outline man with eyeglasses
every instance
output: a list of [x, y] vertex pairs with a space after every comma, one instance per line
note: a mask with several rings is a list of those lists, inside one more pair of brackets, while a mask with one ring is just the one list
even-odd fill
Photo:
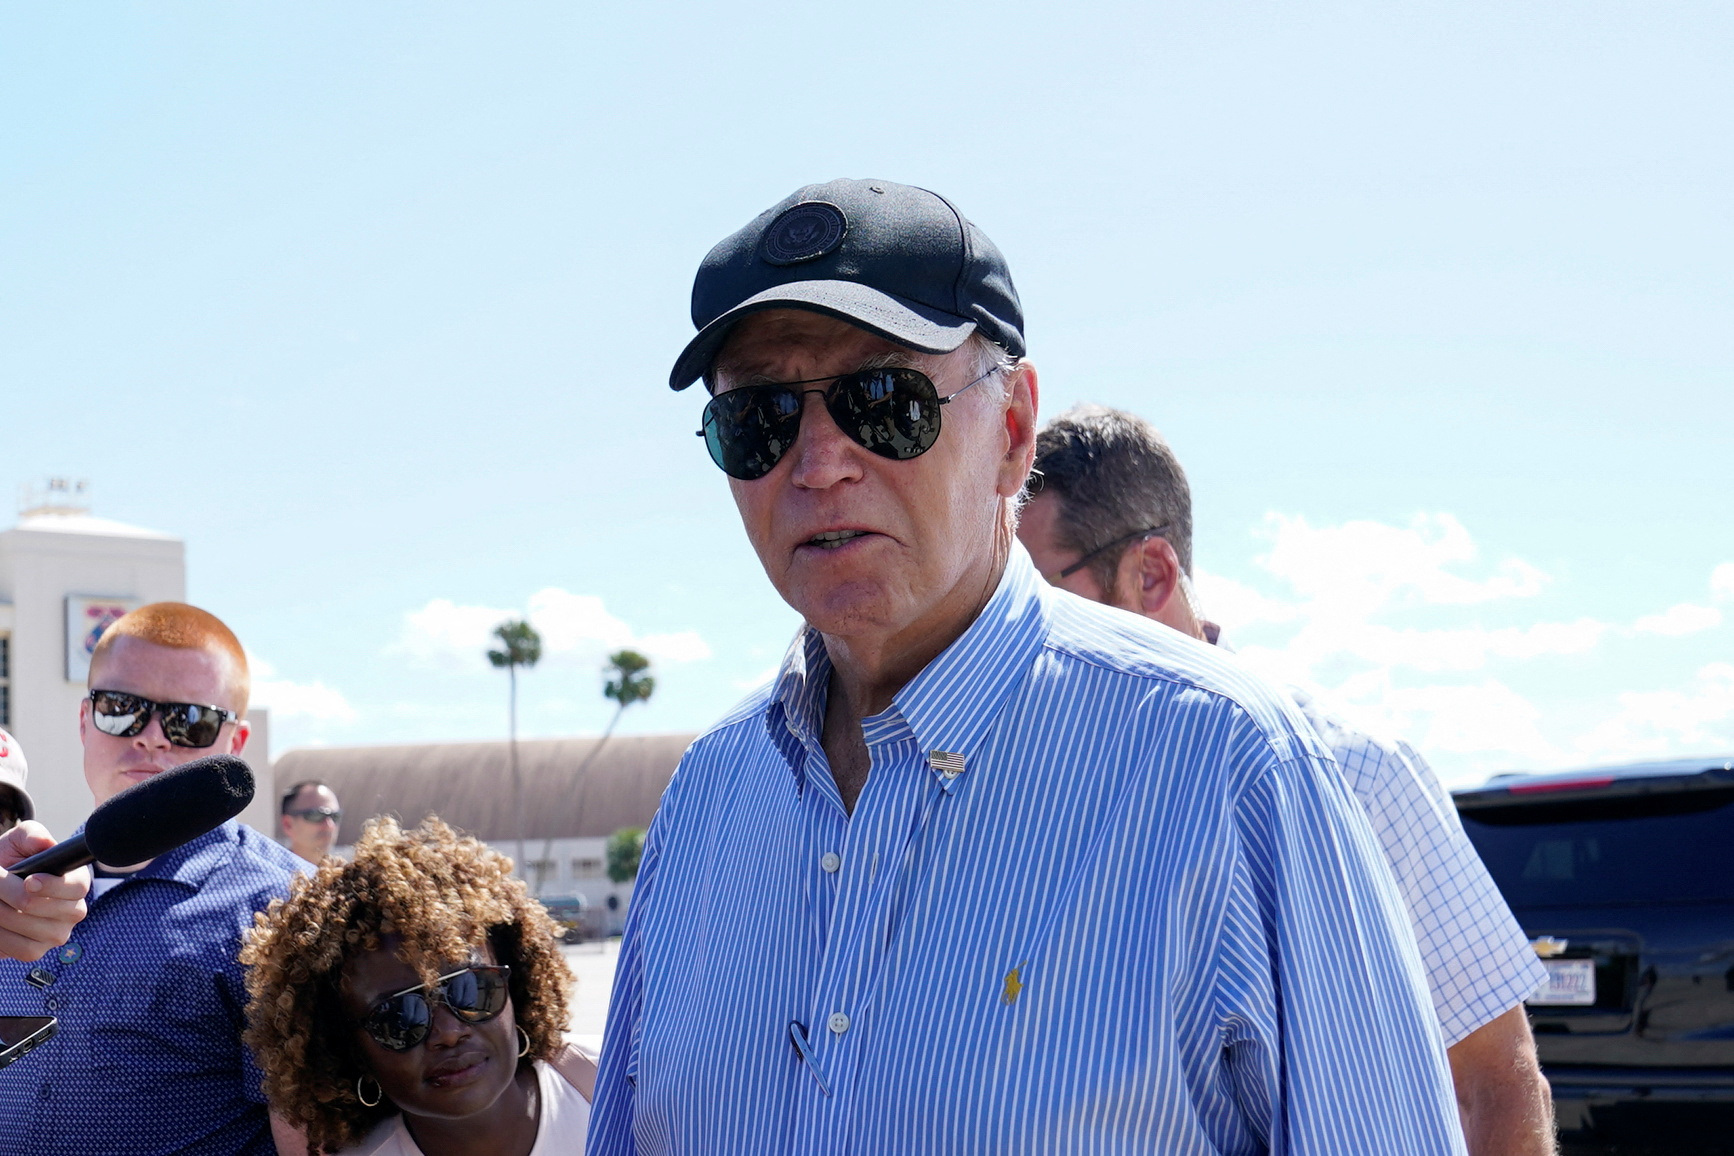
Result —
[[280, 824], [287, 847], [301, 859], [316, 866], [332, 849], [342, 822], [342, 811], [335, 792], [325, 783], [315, 780], [307, 780], [294, 784], [282, 796]]
[[[83, 1156], [102, 1151], [148, 1156], [171, 1153], [266, 1154], [276, 1150], [275, 1134], [294, 1152], [295, 1133], [266, 1114], [258, 1069], [241, 1042], [247, 996], [237, 955], [241, 936], [272, 899], [286, 895], [291, 874], [305, 865], [272, 840], [232, 820], [206, 835], [145, 864], [97, 864], [87, 917], [63, 946], [33, 966], [0, 962], [0, 1014], [49, 1014], [59, 1019], [57, 1036], [0, 1074], [0, 1156]], [[134, 610], [108, 627], [94, 650], [79, 721], [86, 781], [97, 804], [165, 770], [212, 753], [242, 754], [246, 745], [249, 678], [245, 654], [232, 632], [209, 612], [181, 603], [156, 603]]]
[[[1327, 714], [1309, 695], [1293, 689], [1298, 707], [1332, 750], [1351, 789], [1365, 808], [1394, 873], [1423, 955], [1471, 1156], [1546, 1156], [1554, 1151], [1550, 1092], [1539, 1066], [1522, 1002], [1546, 979], [1528, 941], [1459, 824], [1448, 794], [1425, 761], [1407, 743], [1378, 740]], [[1054, 419], [1038, 434], [1033, 493], [1020, 522], [1019, 536], [1044, 578], [1075, 594], [1146, 617], [1204, 642], [1220, 643], [1220, 628], [1200, 615], [1191, 586], [1192, 515], [1189, 485], [1180, 463], [1157, 429], [1132, 414], [1097, 406], [1081, 406]]]
[[1401, 1153], [1407, 1156], [1463, 1151], [1445, 1061], [1401, 903], [1373, 836], [1324, 747], [1286, 699], [1204, 645], [1047, 586], [1015, 538], [1018, 503], [1034, 454], [1038, 397], [1017, 296], [1001, 253], [948, 199], [892, 182], [843, 180], [801, 189], [719, 244], [700, 266], [691, 303], [697, 334], [677, 360], [670, 385], [707, 384], [701, 432], [772, 585], [806, 620], [774, 680], [693, 743], [668, 787], [646, 840], [613, 994], [588, 1151], [614, 1153]]

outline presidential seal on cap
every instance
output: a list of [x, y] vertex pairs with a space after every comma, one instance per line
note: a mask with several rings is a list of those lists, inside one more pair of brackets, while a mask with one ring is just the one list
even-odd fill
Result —
[[669, 378], [672, 389], [683, 390], [707, 372], [735, 324], [749, 313], [776, 308], [804, 309], [831, 315], [911, 349], [936, 354], [952, 352], [978, 331], [1014, 356], [1025, 355], [1022, 310], [1004, 258], [992, 242], [945, 198], [923, 189], [887, 181], [842, 179], [801, 188], [714, 247], [701, 264], [692, 293], [692, 320], [699, 331], [682, 352]]
[[15, 820], [33, 819], [35, 815], [33, 803], [25, 788], [28, 769], [23, 752], [16, 739], [4, 729], [0, 729], [0, 813], [9, 812]]

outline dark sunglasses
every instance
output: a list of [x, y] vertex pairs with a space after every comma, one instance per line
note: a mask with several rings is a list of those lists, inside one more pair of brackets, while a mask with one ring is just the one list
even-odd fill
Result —
[[374, 1004], [359, 1026], [382, 1047], [395, 1052], [406, 1051], [422, 1043], [431, 1031], [434, 1003], [444, 1004], [458, 1019], [477, 1025], [495, 1019], [507, 1006], [509, 966], [474, 966], [440, 976], [432, 992], [427, 992], [427, 985], [419, 985], [385, 997]]
[[117, 737], [132, 737], [144, 732], [154, 714], [159, 718], [165, 738], [174, 745], [191, 748], [207, 748], [215, 743], [225, 722], [238, 722], [240, 715], [216, 706], [187, 703], [160, 703], [129, 693], [95, 689], [88, 696], [92, 704], [92, 723], [100, 732]]
[[310, 823], [316, 823], [329, 819], [340, 826], [343, 812], [340, 808], [319, 807], [287, 811], [287, 815], [299, 818]]
[[1171, 527], [1166, 525], [1138, 530], [1113, 540], [1090, 551], [1082, 556], [1078, 561], [1050, 576], [1046, 576], [1051, 583], [1055, 583], [1081, 570], [1094, 559], [1106, 552], [1134, 541], [1139, 541], [1167, 532]]
[[[696, 435], [704, 438], [713, 461], [728, 475], [739, 480], [756, 480], [771, 472], [796, 441], [807, 393], [819, 393], [832, 419], [849, 438], [878, 456], [901, 461], [916, 458], [933, 447], [941, 431], [941, 408], [969, 388], [1004, 368], [998, 365], [950, 395], [940, 398], [932, 379], [919, 370], [902, 367], [866, 369], [833, 377], [735, 387], [712, 398], [703, 411], [702, 426]], [[819, 382], [831, 382], [826, 389], [799, 389]]]

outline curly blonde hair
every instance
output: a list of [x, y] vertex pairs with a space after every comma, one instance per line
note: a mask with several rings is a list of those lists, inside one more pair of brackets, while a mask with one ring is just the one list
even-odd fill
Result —
[[309, 1156], [355, 1146], [379, 1121], [397, 1110], [388, 1100], [369, 1108], [357, 1096], [357, 1080], [367, 1072], [339, 991], [343, 969], [350, 959], [380, 948], [384, 936], [398, 937], [400, 957], [429, 985], [436, 981], [440, 965], [467, 958], [484, 939], [511, 970], [509, 985], [516, 1020], [529, 1039], [528, 1057], [549, 1059], [562, 1047], [572, 980], [547, 912], [510, 873], [511, 861], [432, 816], [409, 832], [390, 817], [369, 820], [350, 863], [327, 858], [312, 878], [296, 878], [289, 899], [274, 901], [249, 933], [239, 960], [248, 968], [247, 1042], [264, 1072], [264, 1088], [273, 1111], [306, 1132]]

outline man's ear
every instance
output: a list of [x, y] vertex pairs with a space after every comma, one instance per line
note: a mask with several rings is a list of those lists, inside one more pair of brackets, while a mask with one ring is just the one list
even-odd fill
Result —
[[1137, 576], [1138, 584], [1137, 592], [1142, 611], [1146, 616], [1166, 621], [1184, 602], [1181, 592], [1182, 569], [1172, 544], [1160, 535], [1151, 535], [1135, 547], [1138, 560]]
[[1002, 497], [1011, 497], [1017, 494], [1027, 482], [1034, 461], [1039, 405], [1038, 375], [1032, 363], [1020, 360], [1015, 366], [1005, 372], [1007, 394], [1004, 417], [1007, 446], [1001, 465], [997, 488]]
[[238, 756], [242, 754], [250, 735], [250, 723], [243, 718], [237, 724], [230, 742], [229, 754]]

